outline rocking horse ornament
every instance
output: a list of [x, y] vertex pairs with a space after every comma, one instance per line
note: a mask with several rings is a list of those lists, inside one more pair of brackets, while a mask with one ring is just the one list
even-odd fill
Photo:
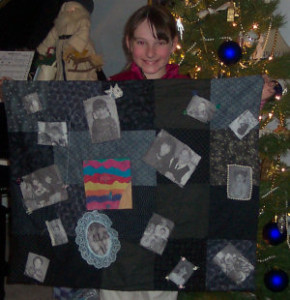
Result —
[[90, 21], [90, 13], [93, 11], [94, 5], [92, 0], [82, 0], [78, 1], [65, 1], [62, 5], [59, 13], [54, 22], [54, 26], [50, 31], [45, 39], [37, 48], [37, 52], [41, 55], [46, 56], [50, 47], [55, 47], [57, 71], [55, 80], [98, 80], [96, 71], [101, 69], [103, 64], [101, 56], [96, 54], [93, 44], [89, 37], [91, 24]]

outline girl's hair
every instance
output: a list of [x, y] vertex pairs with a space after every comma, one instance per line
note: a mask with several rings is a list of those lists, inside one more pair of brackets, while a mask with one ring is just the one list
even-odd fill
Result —
[[97, 99], [99, 100], [94, 101], [92, 106], [93, 112], [99, 109], [107, 108], [105, 109], [109, 110], [107, 105], [106, 101], [102, 99]]
[[160, 40], [164, 40], [168, 42], [172, 41], [178, 34], [176, 23], [174, 18], [170, 12], [162, 5], [147, 5], [138, 9], [128, 20], [125, 26], [123, 42], [126, 52], [128, 52], [126, 45], [126, 40], [131, 41], [134, 37], [134, 33], [136, 29], [144, 20], [148, 20], [150, 26], [154, 37]]

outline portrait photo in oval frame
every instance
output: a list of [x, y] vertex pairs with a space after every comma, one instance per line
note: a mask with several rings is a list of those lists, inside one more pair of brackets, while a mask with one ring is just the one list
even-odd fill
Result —
[[118, 233], [115, 229], [111, 228], [112, 223], [108, 216], [101, 214], [97, 211], [90, 211], [92, 212], [87, 212], [79, 219], [75, 230], [76, 234], [76, 243], [79, 247], [79, 250], [83, 259], [90, 265], [92, 265], [98, 269], [107, 267], [116, 260], [117, 253], [121, 247], [118, 237]]

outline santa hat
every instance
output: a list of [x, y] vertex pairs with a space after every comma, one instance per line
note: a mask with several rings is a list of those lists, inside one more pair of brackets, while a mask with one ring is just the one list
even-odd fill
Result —
[[73, 1], [74, 2], [80, 3], [90, 14], [93, 12], [94, 8], [94, 4], [93, 0], [63, 0], [63, 2], [61, 3], [69, 2]]

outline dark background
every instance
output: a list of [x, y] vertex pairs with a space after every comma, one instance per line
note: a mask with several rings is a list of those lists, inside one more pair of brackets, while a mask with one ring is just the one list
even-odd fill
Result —
[[11, 0], [0, 9], [0, 50], [35, 50], [35, 49], [45, 37], [50, 29], [53, 25], [53, 21], [57, 15], [63, 0]]

